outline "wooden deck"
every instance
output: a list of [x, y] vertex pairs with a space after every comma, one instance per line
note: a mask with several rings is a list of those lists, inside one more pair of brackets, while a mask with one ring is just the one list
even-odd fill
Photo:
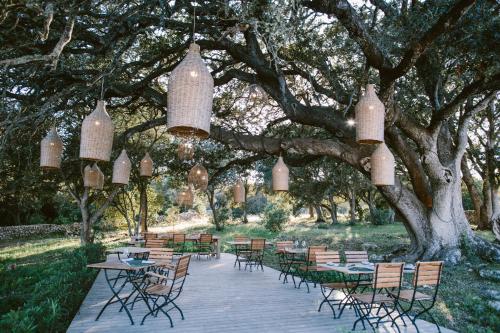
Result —
[[[139, 325], [140, 321], [145, 313], [145, 305], [136, 306], [132, 312], [136, 324], [132, 326], [126, 314], [118, 312], [118, 304], [109, 306], [99, 320], [95, 321], [98, 312], [111, 295], [102, 271], [98, 276], [77, 314], [69, 327], [68, 332], [180, 332], [189, 333], [194, 332], [302, 332], [350, 332], [355, 316], [353, 310], [346, 310], [341, 319], [333, 319], [328, 307], [324, 306], [321, 313], [316, 311], [322, 298], [319, 290], [312, 288], [309, 295], [304, 288], [294, 289], [293, 284], [282, 284], [278, 279], [279, 272], [266, 266], [264, 271], [246, 272], [233, 268], [234, 255], [222, 254], [220, 260], [210, 260], [193, 258], [184, 291], [177, 303], [183, 309], [186, 320], [181, 320], [179, 313], [172, 311], [174, 328], [170, 328], [168, 319], [161, 314], [156, 318], [149, 317], [143, 326]], [[421, 332], [437, 332], [436, 326], [420, 320], [419, 327]], [[385, 326], [380, 328], [378, 332], [395, 332], [395, 330]], [[401, 332], [416, 332], [413, 326], [407, 329], [402, 328]], [[443, 333], [453, 331], [442, 328]]]

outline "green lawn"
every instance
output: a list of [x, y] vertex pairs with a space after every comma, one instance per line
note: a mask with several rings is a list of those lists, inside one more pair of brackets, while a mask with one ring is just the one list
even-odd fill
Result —
[[[72, 319], [96, 276], [96, 272], [85, 268], [87, 262], [102, 260], [103, 249], [100, 245], [89, 248], [80, 248], [78, 238], [51, 238], [41, 240], [31, 240], [19, 243], [0, 243], [0, 314], [0, 331], [25, 332], [64, 332]], [[237, 234], [243, 234], [252, 237], [264, 237], [270, 240], [304, 240], [309, 244], [326, 244], [332, 249], [362, 249], [362, 243], [374, 243], [378, 246], [371, 254], [386, 254], [399, 247], [408, 245], [405, 228], [400, 224], [378, 226], [368, 225], [359, 225], [351, 226], [344, 224], [333, 227], [321, 226], [305, 221], [288, 224], [285, 231], [278, 233], [268, 231], [259, 224], [253, 223], [246, 225], [228, 225], [223, 232], [217, 232], [208, 224], [184, 228], [184, 232], [212, 232], [222, 237], [222, 251], [232, 251], [225, 242]], [[440, 325], [462, 332], [500, 332], [500, 316], [487, 306], [487, 299], [482, 295], [485, 289], [499, 289], [499, 284], [480, 278], [475, 269], [481, 264], [477, 259], [471, 259], [458, 266], [445, 268], [437, 304], [434, 313]], [[101, 240], [106, 247], [113, 247], [125, 240], [124, 233], [119, 236], [111, 233]], [[266, 255], [266, 265], [277, 268], [277, 259], [270, 250]], [[492, 267], [500, 269], [499, 265], [488, 264]], [[16, 265], [14, 270], [12, 264]]]

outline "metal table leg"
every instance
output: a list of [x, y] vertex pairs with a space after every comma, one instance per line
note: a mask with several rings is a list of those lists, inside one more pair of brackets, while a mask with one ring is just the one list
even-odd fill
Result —
[[[98, 315], [95, 320], [97, 321], [100, 317], [106, 308], [111, 304], [117, 303], [118, 302], [124, 307], [127, 314], [130, 320], [132, 325], [134, 325], [134, 322], [130, 313], [128, 309], [123, 301], [120, 297], [119, 294], [123, 289], [126, 284], [129, 280], [129, 275], [127, 271], [127, 276], [124, 282], [118, 289], [119, 290], [115, 290], [114, 286], [115, 285], [110, 282], [114, 279], [110, 279], [109, 275], [108, 274], [108, 269], [104, 269], [104, 270], [106, 281], [111, 290], [113, 294], [113, 296], [111, 297], [100, 311]], [[120, 270], [118, 274], [120, 274], [122, 270]]]

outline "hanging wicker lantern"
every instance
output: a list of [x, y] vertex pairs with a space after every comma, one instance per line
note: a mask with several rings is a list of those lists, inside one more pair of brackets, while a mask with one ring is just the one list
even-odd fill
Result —
[[289, 170], [285, 163], [284, 162], [282, 157], [281, 155], [278, 159], [277, 163], [275, 165], [272, 170], [272, 180], [273, 190], [276, 191], [288, 191], [289, 186], [288, 181], [289, 183]]
[[194, 156], [194, 147], [192, 143], [183, 141], [179, 144], [178, 149], [178, 158], [183, 161], [186, 160], [191, 160]]
[[168, 87], [167, 122], [167, 131], [173, 135], [182, 136], [193, 136], [201, 138], [206, 138], [209, 136], [213, 97], [214, 84], [213, 79], [208, 69], [204, 63], [200, 55], [200, 47], [194, 43], [190, 45], [189, 50], [186, 56], [178, 66], [173, 70], [169, 79]]
[[198, 164], [197, 164], [189, 171], [188, 178], [188, 184], [191, 185], [197, 190], [205, 191], [207, 189], [208, 183], [208, 173], [206, 169], [202, 165]]
[[236, 183], [233, 188], [233, 192], [234, 202], [237, 203], [244, 203], [245, 201], [245, 188], [243, 183], [241, 179], [239, 179]]
[[46, 137], [41, 140], [41, 146], [40, 167], [47, 170], [52, 169], [60, 169], [63, 149], [63, 145], [62, 141], [58, 135], [55, 127], [52, 127]]
[[192, 207], [194, 200], [194, 196], [189, 186], [188, 187], [178, 192], [177, 197], [177, 204], [182, 207], [186, 207], [187, 208]]
[[124, 148], [119, 156], [115, 161], [113, 167], [112, 184], [119, 184], [128, 185], [131, 169], [131, 162], [127, 155], [126, 151]]
[[371, 168], [371, 180], [373, 184], [377, 186], [390, 185], [394, 185], [395, 173], [395, 161], [394, 157], [391, 152], [388, 148], [385, 143], [381, 143], [376, 149], [371, 156], [370, 162]]
[[383, 104], [377, 96], [373, 84], [368, 84], [365, 93], [358, 102], [355, 107], [356, 140], [359, 144], [375, 144], [384, 142], [384, 126], [385, 108]]
[[143, 158], [140, 162], [140, 176], [145, 177], [151, 177], [153, 172], [153, 162], [148, 152], [147, 151], [145, 155]]
[[98, 185], [99, 179], [99, 174], [96, 169], [92, 167], [88, 164], [84, 169], [84, 187], [95, 188], [97, 188], [99, 184]]
[[104, 175], [96, 163], [95, 162], [91, 169], [97, 173], [97, 183], [95, 189], [100, 190], [102, 190], [104, 186], [104, 179], [105, 179]]
[[99, 100], [95, 110], [85, 118], [82, 124], [80, 147], [80, 158], [83, 159], [99, 161], [108, 161], [110, 160], [113, 141], [113, 135], [114, 127], [110, 117], [106, 111], [104, 101]]

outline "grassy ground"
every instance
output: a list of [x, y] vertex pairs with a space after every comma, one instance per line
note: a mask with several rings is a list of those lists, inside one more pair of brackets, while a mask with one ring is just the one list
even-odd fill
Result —
[[[29, 331], [64, 331], [71, 321], [93, 280], [96, 272], [82, 269], [87, 260], [73, 260], [79, 248], [79, 240], [74, 238], [51, 238], [22, 242], [0, 243], [0, 331], [24, 332]], [[175, 227], [175, 232], [212, 232], [220, 236], [222, 241], [222, 250], [228, 252], [232, 250], [225, 242], [240, 234], [256, 237], [263, 237], [269, 240], [304, 240], [309, 244], [326, 244], [332, 249], [362, 249], [362, 244], [370, 242], [378, 246], [369, 253], [379, 255], [386, 254], [399, 247], [409, 245], [404, 226], [397, 224], [380, 226], [366, 225], [351, 226], [344, 224], [331, 227], [321, 226], [300, 218], [288, 224], [282, 233], [269, 232], [256, 222], [245, 225], [228, 225], [223, 232], [216, 232], [212, 226], [203, 221], [178, 223]], [[440, 325], [462, 332], [500, 332], [500, 315], [487, 306], [487, 299], [482, 293], [487, 289], [500, 289], [500, 284], [480, 278], [476, 270], [482, 263], [473, 258], [460, 265], [453, 267], [445, 267], [439, 298], [434, 313]], [[126, 238], [126, 233], [108, 234], [100, 240], [107, 247], [119, 246]], [[270, 250], [266, 255], [266, 265], [277, 268], [277, 259]], [[78, 288], [68, 289], [60, 284], [69, 284], [77, 278]], [[150, 228], [157, 231], [172, 231], [172, 226]], [[58, 325], [48, 325], [50, 319]], [[489, 265], [493, 268], [500, 269], [499, 265]], [[61, 271], [68, 273], [61, 276]], [[12, 264], [17, 265], [13, 271]], [[64, 291], [69, 295], [63, 297]]]

